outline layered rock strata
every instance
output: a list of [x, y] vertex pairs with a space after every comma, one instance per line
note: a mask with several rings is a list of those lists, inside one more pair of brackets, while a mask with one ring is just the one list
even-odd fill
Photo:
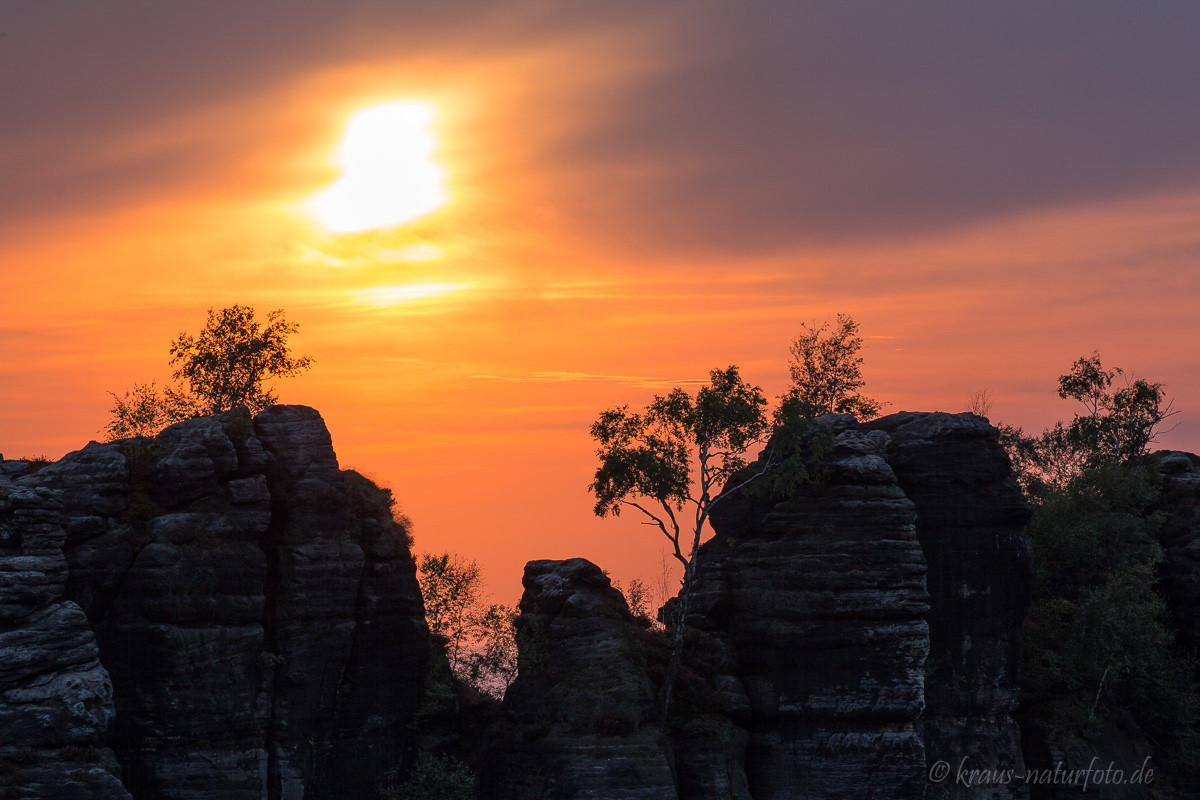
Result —
[[[832, 444], [811, 466], [813, 479], [783, 498], [733, 493], [714, 509], [715, 536], [700, 553], [674, 710], [664, 732], [658, 723], [665, 643], [639, 625], [601, 570], [583, 559], [531, 562], [526, 569], [519, 627], [520, 674], [505, 699], [487, 794], [504, 798], [654, 798], [760, 800], [791, 798], [1007, 798], [1021, 796], [1013, 787], [928, 781], [936, 762], [984, 770], [1022, 769], [1015, 724], [1019, 631], [1030, 585], [1029, 551], [1021, 530], [1029, 515], [990, 425], [971, 415], [901, 414], [859, 425], [847, 417], [824, 418]], [[235, 414], [180, 423], [154, 439], [90, 445], [47, 467], [11, 461], [0, 465], [0, 798], [327, 800], [376, 797], [405, 765], [419, 732], [414, 723], [430, 646], [405, 531], [392, 520], [389, 497], [358, 474], [340, 470], [325, 425], [312, 409], [276, 406], [253, 418]], [[1165, 502], [1178, 509], [1165, 528], [1168, 568], [1164, 581], [1176, 610], [1194, 608], [1198, 458], [1172, 453], [1163, 460]]]
[[646, 649], [623, 596], [597, 566], [582, 558], [563, 561], [531, 561], [526, 567], [517, 623], [520, 648], [519, 675], [504, 698], [505, 731], [498, 797], [509, 799], [671, 800], [677, 797], [667, 741], [657, 724], [655, 696], [649, 674]]
[[[645, 684], [645, 655], [622, 603], [596, 568], [584, 561], [530, 563], [522, 602], [521, 675], [505, 702], [518, 746], [510, 752], [515, 776], [505, 797], [678, 797], [682, 800], [827, 800], [831, 798], [1007, 798], [1024, 796], [1024, 786], [960, 782], [935, 767], [1023, 772], [1019, 733], [1011, 715], [1017, 706], [1020, 628], [1030, 589], [1031, 560], [1023, 529], [1030, 515], [993, 428], [975, 415], [900, 413], [860, 425], [848, 417], [827, 417], [809, 442], [809, 478], [785, 498], [752, 491], [735, 492], [713, 507], [714, 537], [701, 550], [686, 623], [685, 662], [668, 726], [670, 772], [662, 766], [662, 736], [652, 722], [654, 684]], [[629, 768], [637, 782], [613, 782], [620, 769], [599, 768], [597, 759]]]
[[[1023, 771], [1019, 731], [1012, 717], [1017, 705], [1021, 625], [1033, 572], [1024, 529], [1030, 514], [993, 427], [972, 414], [898, 413], [860, 425], [846, 416], [821, 418], [833, 439], [829, 453], [811, 466], [812, 479], [783, 501], [739, 492], [713, 510], [714, 538], [702, 550], [689, 624], [711, 638], [704, 651], [717, 656], [722, 715], [746, 732], [745, 777], [753, 798], [991, 798], [1024, 796], [1024, 787], [930, 782], [930, 770], [940, 762], [970, 769]], [[695, 797], [743, 795], [711, 792], [705, 786]], [[677, 757], [687, 759], [686, 739]]]
[[[744, 768], [749, 794], [756, 800], [792, 798], [920, 798], [924, 794], [926, 769], [924, 746], [917, 724], [924, 707], [924, 669], [929, 646], [926, 565], [917, 537], [915, 510], [885, 458], [890, 437], [885, 432], [839, 431], [814, 480], [780, 503], [747, 496], [733, 498], [713, 516], [718, 534], [701, 552], [687, 625], [708, 634], [707, 653], [719, 652], [721, 712], [749, 735]], [[722, 796], [704, 792], [686, 796]]]
[[[928, 566], [927, 585], [930, 596], [926, 707], [920, 723], [930, 767], [940, 762], [952, 765], [955, 777], [960, 770], [978, 770], [987, 774], [1025, 774], [1018, 724], [1012, 719], [1019, 703], [1020, 631], [1032, 589], [1032, 558], [1024, 529], [1032, 516], [993, 428], [973, 414], [898, 413], [861, 425], [862, 430], [888, 432], [887, 458], [905, 495], [915, 504], [917, 536]], [[972, 787], [955, 780], [939, 786], [937, 796], [979, 800], [1026, 796], [1026, 787], [1021, 781], [1002, 786], [988, 780]]]
[[5, 462], [0, 469], [0, 798], [7, 800], [66, 800], [73, 797], [100, 800], [129, 800], [129, 795], [119, 779], [120, 769], [112, 752], [106, 745], [106, 736], [114, 716], [113, 687], [107, 670], [102, 666], [95, 637], [80, 606], [66, 598], [68, 564], [62, 550], [68, 536], [63, 524], [63, 502], [58, 493], [39, 485], [26, 474], [33, 466], [22, 462]]
[[[91, 684], [74, 683], [73, 707], [96, 706], [93, 739], [110, 742], [119, 762], [122, 782], [134, 798], [282, 800], [376, 797], [406, 752], [428, 652], [428, 635], [405, 531], [391, 518], [389, 498], [359, 475], [340, 471], [325, 424], [312, 408], [276, 406], [251, 419], [242, 412], [193, 420], [171, 426], [156, 438], [90, 445], [15, 483], [25, 495], [43, 498], [42, 521], [20, 518], [6, 528], [6, 539], [29, 544], [58, 527], [59, 554], [45, 547], [45, 581], [28, 575], [5, 585], [23, 597], [38, 588], [40, 608], [59, 604], [80, 630], [78, 647], [100, 655]], [[65, 743], [56, 726], [42, 724], [41, 731]], [[71, 663], [90, 668], [81, 654]]]

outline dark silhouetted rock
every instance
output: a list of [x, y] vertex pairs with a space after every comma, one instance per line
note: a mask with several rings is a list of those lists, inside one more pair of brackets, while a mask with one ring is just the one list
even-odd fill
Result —
[[[1024, 774], [1019, 728], [1013, 718], [1019, 702], [1021, 627], [1032, 589], [1032, 558], [1024, 529], [1032, 516], [993, 427], [975, 414], [898, 413], [862, 425], [863, 430], [885, 431], [891, 436], [886, 455], [903, 490], [915, 505], [918, 537], [928, 565], [927, 585], [931, 600], [925, 710], [922, 726], [929, 765], [942, 761], [966, 769]], [[985, 799], [1028, 796], [1024, 783], [966, 787], [953, 780], [943, 787], [945, 797]]]
[[519, 618], [520, 672], [503, 701], [507, 723], [499, 789], [500, 797], [516, 799], [670, 800], [676, 796], [667, 744], [655, 720], [656, 703], [638, 627], [623, 598], [597, 566], [582, 558], [563, 561], [534, 561], [526, 565]]
[[[972, 414], [898, 414], [861, 424], [846, 416], [823, 418], [833, 444], [813, 466], [814, 479], [783, 499], [734, 493], [713, 508], [714, 537], [700, 552], [676, 700], [664, 731], [659, 719], [666, 640], [639, 625], [599, 567], [581, 559], [529, 563], [519, 617], [520, 673], [474, 754], [486, 769], [485, 793], [503, 800], [764, 800], [840, 798], [1002, 800], [1022, 796], [1021, 787], [928, 782], [935, 761], [987, 770], [1023, 769], [1015, 723], [1021, 623], [1030, 587], [1030, 557], [1022, 529], [1029, 515], [993, 428]], [[392, 519], [390, 494], [338, 465], [327, 428], [313, 409], [274, 406], [252, 420], [242, 412], [179, 423], [153, 439], [89, 445], [52, 465], [0, 462], [0, 797], [113, 800], [371, 800], [398, 775], [422, 734], [415, 721], [431, 647], [405, 529]], [[1163, 459], [1167, 565], [1163, 581], [1183, 634], [1195, 647], [1200, 588], [1200, 458], [1172, 453]], [[475, 747], [464, 741], [438, 743], [442, 749]]]
[[[811, 466], [812, 479], [781, 499], [739, 490], [713, 507], [714, 537], [701, 548], [687, 618], [684, 659], [667, 733], [674, 785], [655, 766], [662, 746], [645, 665], [647, 658], [622, 601], [596, 567], [583, 560], [528, 564], [521, 608], [521, 675], [508, 696], [511, 777], [506, 798], [676, 796], [685, 800], [1008, 798], [1025, 796], [1024, 786], [929, 781], [936, 762], [980, 770], [1023, 770], [1018, 730], [1011, 716], [1017, 705], [1021, 624], [1032, 582], [1030, 555], [1023, 529], [1030, 515], [993, 427], [971, 414], [900, 414], [861, 424], [846, 415], [821, 418], [829, 436], [812, 434], [811, 443], [830, 442]], [[621, 784], [619, 776], [639, 774], [638, 784]]]
[[304, 407], [273, 407], [252, 420], [242, 411], [172, 425], [156, 438], [90, 445], [1, 490], [0, 568], [16, 575], [0, 587], [0, 653], [20, 653], [1, 662], [4, 696], [0, 708], [0, 740], [6, 732], [27, 746], [110, 743], [115, 754], [93, 746], [86, 778], [109, 765], [115, 793], [38, 794], [35, 775], [54, 776], [53, 762], [35, 753], [17, 779], [23, 796], [203, 800], [341, 800], [377, 797], [405, 757], [413, 736], [410, 728], [424, 676], [428, 637], [406, 531], [392, 519], [390, 496], [360, 476], [340, 470], [326, 427], [317, 412]]
[[[914, 504], [906, 497], [885, 457], [890, 437], [885, 432], [844, 429], [820, 467], [824, 478], [802, 486], [792, 496], [779, 502], [733, 497], [713, 514], [717, 536], [702, 549], [688, 623], [721, 645], [707, 644], [699, 654], [689, 645], [689, 658], [727, 649], [720, 659], [723, 713], [748, 734], [744, 773], [754, 800], [793, 798], [922, 798], [926, 782], [924, 746], [916, 725], [924, 707], [924, 669], [929, 643], [924, 559], [917, 538]], [[683, 798], [739, 796], [700, 787]], [[689, 755], [691, 740], [679, 741], [681, 760], [703, 761]]]
[[1195, 652], [1200, 648], [1200, 456], [1176, 451], [1158, 453], [1162, 484], [1158, 507], [1166, 513], [1160, 537], [1167, 558], [1162, 568], [1161, 589], [1170, 609], [1181, 644], [1186, 651]]
[[[80, 606], [65, 599], [68, 572], [63, 550], [67, 535], [62, 522], [63, 492], [37, 485], [36, 475], [22, 475], [23, 470], [0, 470], [0, 796], [53, 800], [92, 798], [96, 800], [126, 800], [130, 797], [118, 779], [117, 761], [103, 744], [114, 715], [113, 690], [109, 675], [101, 664], [96, 639]], [[86, 494], [89, 486], [77, 485], [77, 494]], [[70, 472], [69, 464], [58, 471]]]

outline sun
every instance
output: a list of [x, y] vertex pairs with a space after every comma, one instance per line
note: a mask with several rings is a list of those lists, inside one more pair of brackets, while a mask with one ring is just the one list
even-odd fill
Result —
[[309, 200], [309, 207], [320, 222], [332, 232], [348, 233], [395, 226], [433, 211], [445, 203], [442, 171], [433, 159], [434, 139], [430, 129], [434, 114], [431, 106], [417, 102], [397, 102], [365, 109], [351, 118], [339, 150], [343, 176], [333, 185]]

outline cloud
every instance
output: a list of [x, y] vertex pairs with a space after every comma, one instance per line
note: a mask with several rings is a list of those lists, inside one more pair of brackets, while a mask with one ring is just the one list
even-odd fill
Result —
[[[613, 34], [608, 54], [584, 48], [569, 73], [607, 74], [584, 96], [560, 97], [557, 107], [526, 110], [528, 128], [563, 126], [536, 165], [582, 184], [554, 198], [603, 228], [603, 238], [635, 249], [741, 253], [808, 243], [895, 237], [1034, 208], [1190, 186], [1200, 183], [1200, 104], [1193, 103], [1194, 77], [1200, 73], [1200, 5], [1170, 2], [1133, 10], [1126, 3], [953, 5], [930, 11], [888, 2], [735, 6], [667, 2], [648, 12], [645, 5], [457, 2], [448, 4], [225, 2], [199, 4], [109, 3], [62, 12], [45, 4], [24, 4], [6, 15], [1, 65], [11, 86], [0, 128], [8, 190], [0, 201], [4, 217], [87, 200], [102, 192], [133, 191], [219, 165], [229, 142], [192, 140], [134, 148], [113, 145], [206, 107], [259, 98], [302, 75], [354, 61], [440, 58], [452, 70], [492, 56], [554, 50], [601, 28]], [[638, 71], [617, 67], [632, 58], [633, 44], [655, 49]], [[546, 83], [573, 79], [566, 69], [545, 78]]]
[[1133, 196], [1200, 185], [1200, 105], [1192, 101], [1200, 57], [1194, 32], [1200, 27], [1200, 6], [1173, 3], [1135, 10], [1124, 4], [944, 4], [932, 9], [887, 2], [694, 6], [679, 11], [682, 25], [670, 43], [681, 63], [632, 85], [556, 155], [565, 163], [592, 162], [589, 220], [629, 247], [720, 258], [792, 247], [901, 238], [1031, 210]]
[[[557, 4], [522, 0], [501, 6], [476, 0], [454, 0], [433, 4], [394, 3], [389, 0], [346, 0], [336, 3], [298, 3], [287, 0], [215, 0], [201, 4], [118, 1], [63, 9], [33, 2], [6, 9], [0, 24], [0, 80], [5, 84], [5, 107], [0, 119], [0, 166], [7, 189], [0, 198], [0, 218], [9, 224], [52, 212], [58, 214], [150, 199], [218, 176], [247, 157], [255, 131], [277, 129], [286, 122], [282, 96], [314, 75], [375, 65], [392, 65], [392, 91], [418, 91], [453, 73], [502, 54], [519, 54], [538, 45], [588, 33], [590, 26], [606, 27], [608, 12], [600, 8], [564, 15]], [[416, 65], [410, 74], [396, 67], [400, 62]]]
[[529, 373], [505, 375], [483, 374], [476, 374], [469, 376], [475, 379], [519, 383], [559, 383], [588, 384], [605, 383], [622, 384], [644, 388], [670, 388], [683, 385], [704, 384], [705, 380], [695, 379], [677, 379], [673, 380], [657, 377], [608, 374], [598, 374], [564, 371], [536, 371]]
[[512, 129], [480, 130], [480, 145], [524, 134], [531, 149], [521, 167], [542, 180], [540, 202], [572, 225], [580, 239], [611, 253], [692, 258], [699, 264], [808, 247], [901, 239], [1033, 210], [1193, 189], [1200, 184], [1200, 105], [1194, 102], [1194, 78], [1200, 71], [1200, 6], [1174, 1], [1133, 9], [1126, 3], [962, 4], [926, 9], [879, 0], [833, 4], [563, 4], [554, 2], [406, 4], [369, 0], [333, 4], [220, 0], [203, 4], [106, 3], [63, 12], [46, 4], [24, 4], [7, 13], [0, 48], [0, 74], [11, 87], [0, 123], [0, 165], [7, 179], [0, 217], [9, 221], [138, 199], [205, 180], [239, 159], [255, 126], [286, 124], [270, 97], [305, 77], [355, 64], [390, 63], [397, 89], [415, 90], [453, 74], [474, 75], [499, 58], [527, 61], [538, 90], [496, 85], [493, 102], [512, 103]]

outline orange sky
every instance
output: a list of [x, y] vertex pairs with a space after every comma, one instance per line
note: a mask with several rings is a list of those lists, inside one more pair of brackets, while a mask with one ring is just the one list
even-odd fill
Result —
[[[277, 386], [283, 401], [315, 405], [327, 419], [341, 461], [391, 486], [415, 523], [418, 550], [453, 550], [479, 559], [498, 598], [515, 600], [522, 564], [531, 558], [588, 556], [621, 579], [656, 576], [663, 542], [633, 519], [595, 520], [586, 488], [596, 463], [586, 428], [605, 406], [646, 403], [653, 394], [733, 362], [773, 397], [785, 388], [787, 344], [801, 322], [850, 312], [868, 339], [866, 378], [892, 410], [961, 410], [974, 390], [991, 390], [994, 418], [1037, 429], [1072, 411], [1054, 395], [1055, 377], [1084, 352], [1166, 384], [1179, 413], [1162, 445], [1200, 451], [1200, 369], [1195, 321], [1200, 291], [1200, 120], [1193, 96], [1200, 70], [1195, 7], [1166, 5], [1129, 19], [1119, 5], [1087, 4], [1089, 18], [1032, 4], [970, 15], [950, 8], [918, 21], [868, 3], [825, 8], [728, 8], [679, 2], [597, 8], [525, 1], [501, 9], [465, 2], [423, 12], [375, 2], [309, 5], [208, 3], [202, 11], [126, 1], [70, 12], [25, 7], [0, 17], [0, 166], [8, 181], [0, 207], [0, 453], [57, 457], [99, 435], [115, 392], [139, 381], [168, 379], [167, 345], [180, 331], [200, 328], [206, 308], [237, 303], [285, 311], [301, 328], [293, 345], [317, 361], [309, 374]], [[322, 231], [302, 203], [337, 179], [335, 151], [349, 117], [365, 107], [402, 100], [427, 102], [448, 201], [439, 211], [393, 228], [348, 235]]]

